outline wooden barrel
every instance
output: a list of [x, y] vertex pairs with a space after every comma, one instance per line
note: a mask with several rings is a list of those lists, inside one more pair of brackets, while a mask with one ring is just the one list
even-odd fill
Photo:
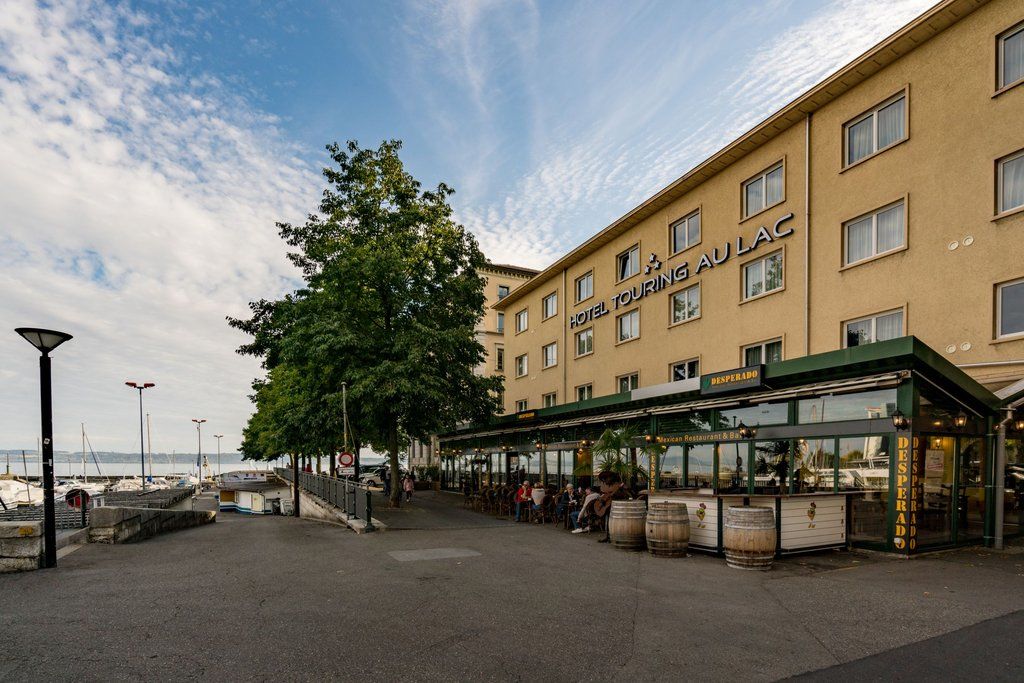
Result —
[[646, 501], [642, 500], [614, 500], [612, 504], [608, 521], [608, 530], [610, 543], [617, 548], [629, 550], [643, 550], [645, 542]]
[[723, 533], [723, 543], [725, 555], [728, 565], [734, 568], [753, 570], [770, 570], [774, 558], [776, 546], [776, 529], [773, 509], [768, 508], [736, 506], [725, 509]]
[[685, 557], [687, 552], [690, 533], [690, 525], [687, 507], [685, 503], [677, 502], [661, 502], [649, 504], [646, 521], [646, 540], [648, 551], [653, 555], [661, 557]]

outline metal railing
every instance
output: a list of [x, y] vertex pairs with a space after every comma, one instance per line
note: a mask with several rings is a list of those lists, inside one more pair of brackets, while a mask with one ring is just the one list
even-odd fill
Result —
[[[373, 531], [372, 516], [372, 500], [369, 488], [349, 479], [340, 479], [322, 475], [299, 472], [299, 486], [308, 493], [343, 511], [349, 519], [356, 518], [365, 522], [365, 531]], [[276, 474], [286, 480], [293, 483], [293, 471], [286, 468], [275, 468]]]

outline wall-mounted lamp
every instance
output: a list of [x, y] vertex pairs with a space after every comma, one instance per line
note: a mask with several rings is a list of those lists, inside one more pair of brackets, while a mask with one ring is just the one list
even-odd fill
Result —
[[909, 420], [898, 408], [891, 416], [892, 422], [895, 429], [900, 430], [905, 430], [909, 425]]
[[1022, 417], [1017, 419], [1014, 423], [1014, 428], [1018, 431], [1024, 432], [1024, 417]]
[[756, 434], [756, 428], [752, 428], [747, 426], [741, 421], [738, 426], [737, 429], [741, 438], [746, 439], [753, 438]]
[[968, 417], [966, 413], [961, 410], [954, 419], [954, 423], [957, 429], [961, 429], [965, 427], [968, 421]]

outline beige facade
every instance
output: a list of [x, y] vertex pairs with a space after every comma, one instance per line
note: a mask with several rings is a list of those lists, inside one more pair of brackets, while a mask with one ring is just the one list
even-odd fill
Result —
[[[507, 362], [504, 356], [504, 314], [496, 310], [493, 306], [536, 274], [537, 270], [506, 264], [489, 264], [479, 270], [486, 280], [485, 289], [485, 313], [477, 327], [477, 337], [485, 351], [485, 359], [477, 369], [477, 373], [483, 375], [504, 375]], [[409, 467], [418, 467], [430, 465], [432, 461], [432, 454], [438, 450], [436, 437], [432, 437], [430, 444], [414, 440], [407, 449]]]
[[[894, 336], [914, 335], [993, 390], [1024, 377], [1024, 330], [1016, 331], [1018, 292], [1000, 286], [1024, 277], [1024, 206], [1015, 206], [1017, 165], [999, 164], [1024, 150], [1024, 86], [1005, 62], [1004, 44], [1024, 26], [1024, 5], [1013, 0], [951, 0], [938, 5], [572, 251], [493, 306], [490, 317], [504, 312], [505, 412], [537, 409], [777, 358], [788, 359]], [[577, 281], [591, 273], [593, 286], [577, 294]], [[592, 330], [592, 347], [576, 334]], [[635, 247], [637, 258], [618, 258]], [[515, 323], [525, 310], [525, 327]], [[672, 365], [685, 362], [676, 376]]]

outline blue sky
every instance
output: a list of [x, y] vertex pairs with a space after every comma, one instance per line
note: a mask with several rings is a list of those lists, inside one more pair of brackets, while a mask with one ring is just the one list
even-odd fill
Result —
[[[193, 449], [192, 417], [205, 417], [233, 450], [251, 407], [246, 397], [257, 364], [232, 353], [242, 339], [224, 324], [224, 316], [244, 314], [247, 300], [282, 295], [295, 281], [273, 227], [274, 220], [298, 220], [318, 202], [325, 143], [355, 138], [365, 145], [399, 137], [409, 169], [427, 185], [444, 181], [456, 188], [453, 207], [493, 260], [543, 267], [930, 6], [928, 0], [549, 2], [466, 0], [455, 2], [127, 2], [0, 0], [0, 249], [0, 318], [7, 326], [49, 325], [77, 335], [57, 356], [56, 448], [74, 449], [79, 422], [86, 422], [96, 448], [129, 451], [137, 447], [134, 397], [123, 385], [125, 378], [157, 381], [150, 399], [156, 451]], [[32, 448], [36, 438], [36, 365], [29, 348], [11, 333], [0, 333], [0, 448]]]

